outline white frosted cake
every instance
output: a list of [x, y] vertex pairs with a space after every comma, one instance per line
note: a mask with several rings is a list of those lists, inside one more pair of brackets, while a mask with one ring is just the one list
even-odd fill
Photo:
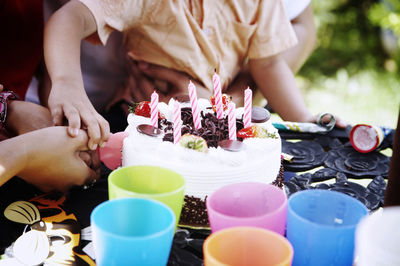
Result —
[[[209, 100], [203, 99], [198, 99], [198, 106], [202, 116], [203, 127], [211, 126], [212, 130], [201, 129], [204, 134], [211, 138], [219, 134], [219, 140], [207, 141], [209, 148], [205, 151], [200, 151], [184, 147], [178, 143], [176, 144], [170, 141], [166, 141], [168, 136], [172, 137], [172, 131], [173, 111], [175, 100], [171, 99], [169, 104], [159, 102], [158, 106], [160, 113], [164, 115], [165, 119], [160, 119], [159, 126], [161, 134], [152, 136], [139, 132], [138, 126], [144, 124], [150, 124], [150, 118], [132, 113], [128, 116], [128, 126], [126, 130], [130, 136], [124, 139], [122, 154], [122, 166], [137, 165], [151, 165], [169, 168], [183, 175], [186, 181], [185, 195], [203, 200], [214, 191], [223, 186], [234, 183], [252, 181], [257, 182], [272, 183], [278, 176], [281, 164], [281, 140], [277, 131], [273, 126], [269, 119], [260, 123], [254, 123], [267, 132], [268, 136], [261, 138], [257, 137], [243, 138], [241, 145], [241, 149], [237, 151], [228, 150], [219, 146], [215, 147], [224, 135], [217, 132], [218, 131], [206, 117], [211, 118], [215, 117]], [[183, 140], [185, 131], [192, 129], [192, 134], [197, 135], [193, 128], [192, 119], [189, 124], [184, 112], [191, 114], [190, 103], [181, 103], [183, 124], [182, 133]], [[235, 114], [238, 122], [238, 129], [243, 128], [240, 124], [242, 120], [244, 108], [236, 108]]]

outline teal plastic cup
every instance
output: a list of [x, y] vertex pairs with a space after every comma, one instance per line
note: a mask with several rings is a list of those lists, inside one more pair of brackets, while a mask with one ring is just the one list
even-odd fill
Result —
[[287, 238], [292, 245], [294, 250], [293, 265], [305, 265], [309, 266], [318, 265], [353, 265], [354, 259], [355, 235], [355, 230], [357, 225], [362, 218], [368, 214], [367, 208], [358, 200], [343, 193], [332, 191], [315, 189], [297, 192], [290, 197], [288, 201], [287, 228]]
[[179, 221], [179, 219], [182, 208], [184, 198], [185, 180], [183, 176], [172, 170], [165, 168], [153, 166], [127, 166], [116, 169], [110, 174], [108, 179], [109, 195], [109, 199], [125, 198], [129, 197], [138, 198], [147, 198], [159, 201], [170, 207], [173, 211], [176, 217], [176, 225]]
[[150, 199], [130, 198], [119, 199], [103, 202], [95, 208], [91, 214], [91, 224], [94, 250], [96, 258], [96, 264], [100, 266], [105, 265], [166, 265], [168, 261], [175, 229], [175, 215], [169, 207], [162, 203]]

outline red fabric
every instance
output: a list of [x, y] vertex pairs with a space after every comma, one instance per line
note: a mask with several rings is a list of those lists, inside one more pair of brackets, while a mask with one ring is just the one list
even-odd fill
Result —
[[24, 101], [26, 92], [35, 71], [41, 59], [43, 51], [43, 0], [0, 0], [0, 84], [3, 84], [5, 89], [11, 90], [17, 93]]

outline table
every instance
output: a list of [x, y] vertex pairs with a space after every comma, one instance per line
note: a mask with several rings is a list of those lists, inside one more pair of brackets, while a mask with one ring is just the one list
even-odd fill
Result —
[[[289, 196], [299, 190], [316, 188], [329, 189], [343, 192], [359, 199], [371, 210], [381, 207], [383, 203], [389, 168], [390, 158], [378, 152], [362, 155], [355, 153], [348, 142], [348, 134], [349, 128], [342, 130], [334, 130], [326, 134], [316, 134], [281, 132], [283, 152], [294, 155], [294, 161], [284, 161], [283, 165], [285, 170], [284, 179], [284, 189]], [[107, 178], [110, 172], [103, 164], [101, 174], [101, 179], [92, 187], [86, 190], [79, 188], [74, 188], [62, 203], [62, 208], [68, 213], [73, 213], [80, 228], [87, 228], [90, 224], [90, 213], [95, 206], [108, 199]], [[175, 235], [168, 265], [202, 265], [203, 261], [202, 246], [205, 238], [209, 235], [211, 231], [179, 228]], [[0, 188], [0, 194], [3, 200], [0, 204], [2, 210], [10, 203], [17, 200], [27, 200], [39, 195], [37, 190], [19, 179], [15, 179]], [[1, 216], [0, 221], [1, 245], [8, 245], [19, 236], [24, 229], [24, 225], [19, 225], [5, 220]], [[85, 253], [81, 250], [91, 241], [82, 240], [79, 246], [75, 247], [76, 256]], [[393, 137], [388, 137], [382, 147], [391, 147]], [[367, 187], [359, 184], [362, 179], [368, 180]], [[48, 198], [57, 201], [57, 195], [52, 195]]]

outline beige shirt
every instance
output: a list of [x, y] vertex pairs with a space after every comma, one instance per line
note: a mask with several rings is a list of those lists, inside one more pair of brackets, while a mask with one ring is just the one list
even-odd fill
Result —
[[184, 72], [203, 83], [208, 89], [212, 90], [212, 77], [215, 68], [220, 76], [222, 84], [227, 85], [237, 73], [247, 58], [256, 59], [275, 55], [295, 45], [297, 40], [280, 0], [234, 0], [228, 1], [210, 0], [81, 0], [92, 12], [97, 24], [98, 36], [104, 45], [113, 30], [123, 31], [125, 38], [124, 43], [127, 50], [131, 51], [135, 59], [161, 65]]
[[312, 0], [283, 0], [283, 4], [288, 18], [291, 20], [295, 19], [298, 16], [310, 5], [311, 1]]

